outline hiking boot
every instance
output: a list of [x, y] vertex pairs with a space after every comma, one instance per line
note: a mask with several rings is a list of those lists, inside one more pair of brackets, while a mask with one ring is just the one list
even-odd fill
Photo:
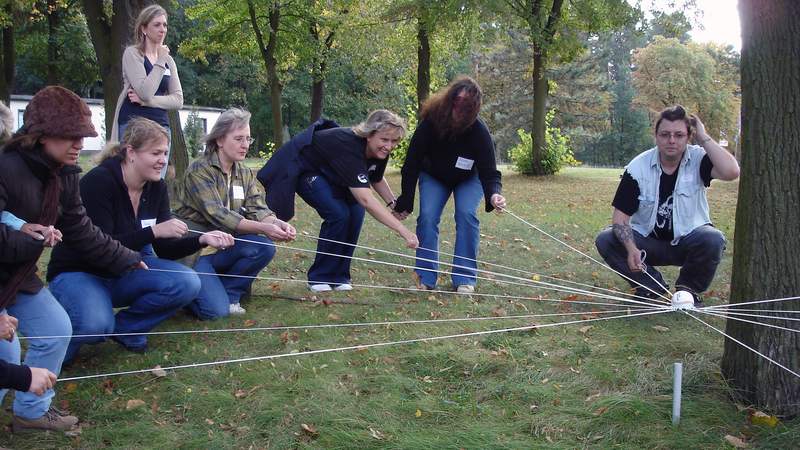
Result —
[[240, 303], [234, 303], [229, 305], [229, 315], [242, 315], [246, 313], [246, 309], [242, 307]]
[[638, 297], [657, 300], [666, 300], [665, 296], [671, 299], [672, 295], [669, 291], [659, 287], [655, 288], [651, 288], [652, 291], [643, 287], [639, 287], [635, 290], [634, 294]]
[[68, 415], [61, 411], [51, 406], [47, 412], [39, 418], [35, 419], [25, 419], [18, 416], [13, 416], [13, 429], [14, 433], [26, 430], [40, 430], [67, 431], [71, 429], [77, 424], [79, 420], [76, 416]]

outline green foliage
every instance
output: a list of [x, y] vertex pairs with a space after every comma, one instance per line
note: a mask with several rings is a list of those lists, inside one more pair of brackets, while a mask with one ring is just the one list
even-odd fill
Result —
[[197, 157], [198, 153], [203, 149], [203, 142], [202, 144], [203, 132], [202, 123], [199, 117], [196, 109], [192, 109], [186, 120], [186, 124], [184, 127], [184, 136], [188, 153], [193, 158]]
[[[569, 137], [563, 134], [559, 128], [551, 126], [555, 111], [551, 109], [546, 118], [546, 137], [545, 152], [541, 162], [546, 174], [553, 174], [557, 173], [567, 166], [576, 166], [581, 164], [574, 157]], [[531, 134], [519, 128], [518, 133], [521, 142], [509, 150], [509, 156], [517, 171], [524, 174], [533, 174], [533, 162], [532, 157], [533, 139]]]
[[418, 124], [416, 107], [415, 104], [408, 104], [406, 107], [407, 135], [392, 152], [390, 162], [391, 165], [397, 167], [402, 167], [406, 158], [409, 144]]
[[633, 62], [636, 69], [633, 74], [634, 85], [637, 90], [636, 102], [649, 108], [651, 112], [655, 113], [668, 106], [681, 104], [700, 117], [712, 137], [733, 140], [738, 136], [738, 122], [740, 102], [737, 96], [738, 73], [731, 73], [738, 60], [732, 55], [727, 54], [716, 46], [699, 45], [694, 43], [684, 44], [673, 38], [656, 37], [651, 44], [634, 52]]
[[269, 159], [272, 155], [276, 149], [274, 143], [270, 141], [266, 141], [262, 146], [258, 147], [253, 147], [257, 149], [257, 155], [260, 159], [265, 161]]

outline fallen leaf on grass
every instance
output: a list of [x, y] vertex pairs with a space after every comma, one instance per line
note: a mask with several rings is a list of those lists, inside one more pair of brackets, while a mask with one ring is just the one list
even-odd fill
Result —
[[777, 426], [781, 422], [776, 416], [772, 416], [767, 414], [760, 411], [752, 411], [749, 417], [750, 422], [755, 425], [764, 425], [773, 428]]
[[369, 428], [370, 434], [371, 437], [378, 440], [382, 440], [385, 439], [385, 435], [380, 431], [372, 428]]
[[157, 377], [165, 377], [167, 376], [167, 372], [163, 369], [162, 369], [160, 365], [156, 365], [151, 371], [152, 374]]
[[593, 326], [589, 325], [579, 328], [579, 331], [580, 333], [585, 335], [589, 330], [593, 328]]
[[215, 423], [212, 419], [206, 418], [205, 421], [208, 425], [214, 425]]
[[496, 307], [491, 310], [491, 312], [492, 316], [497, 317], [506, 317], [507, 313], [505, 309], [501, 307]]
[[327, 317], [329, 320], [333, 321], [337, 321], [341, 320], [341, 316], [338, 316], [340, 315], [334, 313], [330, 313]]
[[251, 327], [255, 325], [256, 325], [256, 321], [251, 319], [248, 319], [244, 321], [243, 325], [246, 327]]
[[748, 444], [742, 439], [731, 435], [726, 435], [724, 439], [731, 445], [736, 448], [747, 448]]
[[75, 383], [68, 383], [65, 388], [66, 392], [68, 393], [72, 393], [76, 391], [77, 389], [77, 384]]
[[68, 437], [79, 437], [81, 434], [82, 430], [80, 426], [74, 426], [73, 428], [64, 432], [64, 435]]
[[415, 417], [417, 417], [418, 418], [422, 416], [422, 411], [419, 409], [417, 409], [415, 413]]
[[656, 325], [655, 324], [652, 328], [657, 331], [662, 332], [668, 332], [669, 330], [669, 328], [664, 326]]
[[127, 401], [126, 406], [126, 410], [130, 410], [135, 409], [141, 407], [145, 405], [144, 401], [140, 399], [132, 399]]
[[608, 409], [608, 407], [601, 407], [594, 411], [593, 415], [595, 416], [599, 416], [605, 413]]
[[316, 436], [319, 434], [317, 430], [313, 425], [309, 425], [304, 423], [301, 423], [301, 429], [306, 433], [311, 436]]

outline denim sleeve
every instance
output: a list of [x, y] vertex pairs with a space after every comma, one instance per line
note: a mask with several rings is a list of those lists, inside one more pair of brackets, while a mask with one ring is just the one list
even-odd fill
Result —
[[0, 223], [1, 223], [13, 229], [13, 230], [20, 231], [22, 226], [26, 224], [25, 220], [20, 219], [11, 213], [3, 210], [0, 214]]

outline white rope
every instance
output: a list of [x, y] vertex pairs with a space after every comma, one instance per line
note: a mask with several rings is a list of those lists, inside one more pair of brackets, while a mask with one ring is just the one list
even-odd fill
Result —
[[[775, 320], [796, 321], [800, 322], [800, 318], [795, 318], [775, 316], [765, 315], [761, 314], [743, 313], [736, 311], [737, 312], [726, 310], [715, 309], [708, 312], [712, 312], [722, 314], [746, 317], [762, 318]], [[700, 307], [699, 311], [704, 311], [704, 309]]]
[[[509, 270], [521, 273], [531, 277], [537, 277], [544, 278], [598, 290], [609, 292], [613, 294], [631, 297], [649, 301], [654, 299], [612, 289], [604, 288], [588, 284], [541, 274], [507, 266], [483, 261], [473, 258], [457, 255], [439, 250], [434, 250], [423, 247], [419, 247], [415, 250], [423, 250], [476, 262], [476, 266], [481, 264], [485, 265]], [[429, 258], [423, 258], [398, 252], [330, 239], [303, 233], [300, 236], [319, 241], [323, 241], [371, 251], [381, 252], [396, 256], [417, 259], [421, 261], [431, 262], [448, 266], [455, 268], [464, 268], [472, 270], [471, 268]], [[539, 281], [534, 279], [513, 277], [528, 282], [534, 282]], [[495, 272], [487, 271], [483, 269], [478, 269], [476, 271], [494, 274]], [[511, 277], [511, 275], [501, 274], [503, 276]], [[445, 273], [447, 272], [436, 271], [439, 273]]]
[[[598, 321], [666, 313], [671, 310], [660, 310], [656, 311], [609, 317], [544, 324], [474, 332], [440, 336], [427, 337], [386, 342], [350, 346], [288, 353], [208, 362], [185, 364], [162, 368], [162, 370], [172, 370], [257, 361], [276, 359], [286, 357], [296, 357], [308, 355], [364, 349], [416, 343], [437, 341], [442, 340], [486, 335], [519, 331], [528, 331], [534, 329]], [[62, 378], [58, 381], [64, 382], [144, 373], [151, 372], [153, 368], [142, 369], [90, 375]]]
[[659, 293], [648, 287], [617, 271], [611, 267], [561, 240], [550, 234], [533, 224], [520, 217], [508, 209], [502, 209], [502, 211], [509, 214], [523, 223], [545, 235], [574, 251], [580, 254], [594, 262], [624, 278], [636, 284], [637, 284], [655, 294], [666, 299], [667, 303], [671, 303], [671, 298]]
[[726, 304], [725, 307], [728, 311], [745, 312], [771, 313], [780, 314], [800, 314], [800, 311], [775, 310], [755, 309], [746, 309], [734, 308], [728, 309]]
[[740, 305], [748, 305], [770, 303], [796, 300], [800, 299], [800, 296], [795, 296], [793, 297], [787, 297], [774, 299], [751, 301], [747, 302], [733, 303], [717, 305], [712, 305], [705, 308], [706, 310], [710, 309], [727, 308], [736, 308]]
[[[523, 300], [537, 302], [544, 302], [568, 304], [578, 304], [595, 306], [616, 307], [624, 307], [636, 310], [665, 309], [670, 309], [664, 306], [649, 304], [643, 306], [601, 302], [542, 298], [473, 292], [474, 293], [460, 293], [456, 291], [436, 290], [428, 290], [420, 289], [415, 287], [411, 288], [362, 284], [354, 283], [350, 285], [356, 287], [380, 290], [399, 291], [404, 291], [417, 293], [436, 294], [443, 294], [470, 297], [483, 297], [513, 300]], [[150, 269], [152, 271], [172, 273], [191, 274], [226, 277], [254, 279], [260, 280], [289, 282], [306, 284], [309, 281], [286, 278], [255, 276], [249, 276], [233, 274], [220, 274], [209, 272], [201, 272], [151, 268]]]
[[785, 370], [795, 376], [800, 378], [800, 374], [788, 368], [769, 357], [736, 339], [699, 318], [684, 309], [685, 313], [694, 319], [702, 323], [708, 327], [716, 331], [721, 334], [727, 338], [760, 356], [766, 359], [770, 362]]
[[[506, 280], [498, 280], [493, 278], [478, 276], [476, 278], [496, 283], [500, 283], [519, 286], [523, 286], [529, 288], [535, 287], [543, 290], [550, 290], [562, 292], [567, 292], [571, 294], [582, 294], [587, 296], [619, 301], [627, 303], [636, 304], [647, 306], [655, 306], [650, 302], [644, 302], [605, 294], [601, 294], [576, 288], [561, 286], [550, 283], [522, 278], [504, 274], [495, 273], [487, 271], [482, 271], [498, 276], [503, 276], [522, 280], [524, 283]], [[394, 267], [399, 267], [409, 269], [415, 269], [415, 266], [405, 264], [395, 263], [353, 256], [345, 256], [328, 252], [319, 252], [315, 250], [293, 247], [274, 243], [267, 243], [241, 238], [235, 238], [233, 240], [261, 245], [273, 246], [277, 248], [281, 248], [344, 258], [348, 258], [352, 260], [376, 263]], [[435, 272], [443, 274], [447, 272], [440, 270], [430, 270]], [[203, 232], [193, 230], [189, 230], [189, 232], [204, 234]], [[551, 287], [532, 286], [532, 283]], [[313, 280], [307, 282], [314, 284]]]
[[[19, 340], [78, 338], [127, 336], [183, 335], [188, 334], [208, 334], [242, 332], [257, 332], [316, 329], [345, 328], [404, 325], [419, 324], [435, 324], [470, 321], [514, 320], [535, 318], [569, 316], [574, 315], [585, 315], [590, 313], [584, 312], [529, 314], [524, 315], [504, 316], [452, 318], [442, 319], [427, 319], [377, 322], [369, 322], [334, 324], [321, 324], [260, 327], [189, 330], [141, 332], [96, 334], [60, 335], [36, 336], [19, 336]], [[600, 311], [590, 314], [601, 314], [626, 313], [626, 310], [615, 310], [611, 311]]]
[[720, 318], [737, 321], [749, 323], [782, 330], [796, 333], [800, 333], [800, 329], [794, 329], [776, 325], [759, 322], [727, 315], [719, 313], [711, 312], [700, 310], [696, 310], [702, 313]]

